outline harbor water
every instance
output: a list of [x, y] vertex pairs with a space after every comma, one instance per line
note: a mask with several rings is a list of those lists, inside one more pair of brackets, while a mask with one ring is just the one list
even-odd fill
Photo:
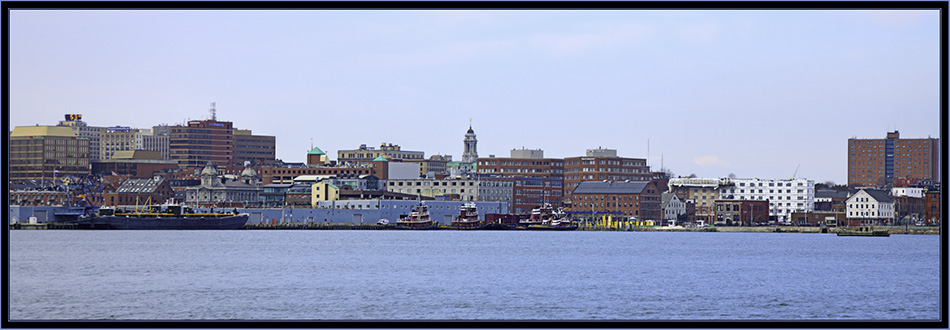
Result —
[[723, 233], [677, 232], [382, 231], [138, 231], [10, 230], [10, 320], [597, 320], [934, 320], [940, 316], [939, 235], [893, 235], [889, 237], [840, 237], [830, 234]]

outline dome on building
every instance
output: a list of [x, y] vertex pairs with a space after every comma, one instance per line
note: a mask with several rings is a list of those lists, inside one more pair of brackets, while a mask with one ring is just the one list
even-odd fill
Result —
[[201, 176], [209, 175], [213, 176], [217, 175], [217, 172], [214, 166], [210, 161], [206, 166], [201, 172]]
[[245, 177], [256, 177], [257, 175], [255, 170], [251, 167], [247, 167], [241, 172], [240, 176]]
[[474, 132], [472, 128], [470, 127], [468, 131], [467, 132], [467, 133], [472, 134], [474, 134]]

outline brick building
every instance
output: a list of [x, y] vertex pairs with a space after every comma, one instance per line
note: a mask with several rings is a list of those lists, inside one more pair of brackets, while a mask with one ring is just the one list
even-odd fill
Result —
[[623, 216], [632, 217], [643, 220], [661, 220], [661, 191], [656, 182], [652, 181], [609, 181], [605, 182], [595, 181], [585, 181], [579, 183], [571, 195], [574, 215], [589, 211], [593, 214], [604, 213], [618, 214]]
[[942, 180], [940, 170], [940, 150], [939, 139], [933, 138], [901, 139], [898, 131], [888, 132], [885, 139], [862, 139], [852, 138], [848, 140], [848, 185], [879, 187], [891, 187], [898, 181], [917, 181], [929, 179], [939, 182]]
[[270, 166], [274, 166], [276, 162], [276, 136], [254, 135], [251, 130], [237, 129], [233, 129], [234, 148], [232, 164], [241, 164], [248, 162], [253, 165]]
[[233, 124], [229, 122], [212, 120], [199, 120], [189, 121], [186, 126], [170, 126], [170, 160], [177, 161], [180, 167], [191, 168], [202, 168], [209, 162], [222, 167], [232, 163], [234, 154]]
[[722, 225], [753, 226], [757, 224], [766, 224], [769, 220], [769, 202], [761, 200], [720, 199], [715, 201], [715, 218], [713, 223], [716, 225]]
[[113, 192], [104, 194], [103, 198], [104, 204], [109, 206], [130, 205], [146, 205], [162, 203], [173, 199], [176, 195], [169, 185], [167, 181], [161, 178], [153, 178], [149, 179], [128, 179], [117, 189]]
[[178, 162], [167, 160], [162, 160], [160, 151], [151, 151], [137, 150], [135, 151], [119, 151], [114, 154], [111, 159], [101, 159], [92, 162], [92, 173], [106, 176], [115, 174], [122, 175], [130, 175], [135, 178], [150, 178], [157, 174], [167, 172], [173, 170], [178, 169]]
[[616, 150], [599, 148], [597, 149], [588, 149], [586, 155], [582, 157], [570, 157], [564, 159], [564, 183], [565, 201], [573, 201], [569, 194], [583, 181], [601, 181], [605, 180], [612, 181], [650, 181], [654, 176], [647, 165], [645, 159], [618, 157]]
[[941, 194], [940, 190], [933, 190], [925, 192], [925, 212], [924, 223], [927, 225], [939, 225], [941, 222]]
[[856, 220], [852, 222], [849, 222], [844, 212], [813, 211], [815, 212], [793, 212], [790, 218], [793, 225], [802, 226], [827, 226], [831, 227], [844, 226], [860, 226], [860, 221]]
[[564, 160], [543, 157], [543, 151], [539, 149], [513, 149], [509, 157], [496, 157], [478, 158], [476, 164], [478, 176], [487, 180], [511, 182], [512, 188], [512, 200], [510, 211], [517, 213], [527, 213], [545, 203], [550, 203], [556, 206], [562, 205], [565, 201], [563, 197], [565, 193], [563, 185], [564, 173]]

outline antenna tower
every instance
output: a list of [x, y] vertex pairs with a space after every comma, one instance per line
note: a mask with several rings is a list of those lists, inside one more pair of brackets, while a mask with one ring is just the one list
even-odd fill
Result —
[[213, 102], [212, 101], [210, 110], [211, 118], [212, 121], [216, 121], [216, 114], [215, 103], [217, 102]]

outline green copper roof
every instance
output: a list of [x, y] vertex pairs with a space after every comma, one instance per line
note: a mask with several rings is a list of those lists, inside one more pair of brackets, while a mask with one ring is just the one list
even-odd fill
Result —
[[309, 150], [308, 155], [325, 155], [325, 154], [322, 150], [317, 147], [315, 147], [310, 151]]
[[387, 161], [388, 163], [388, 160], [381, 155], [372, 160], [375, 161]]

